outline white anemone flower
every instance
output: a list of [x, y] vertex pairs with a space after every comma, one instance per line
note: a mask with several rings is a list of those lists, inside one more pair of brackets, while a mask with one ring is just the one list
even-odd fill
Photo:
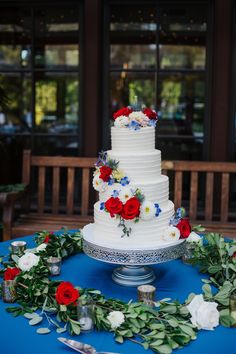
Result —
[[146, 120], [148, 117], [141, 111], [135, 111], [129, 114], [129, 116], [130, 120], [132, 121], [132, 120], [137, 122], [140, 123], [143, 121], [147, 121]]
[[96, 191], [100, 192], [104, 192], [107, 188], [107, 184], [100, 178], [98, 174], [96, 174], [93, 179], [93, 186]]
[[130, 121], [129, 117], [125, 116], [119, 116], [119, 117], [115, 119], [114, 126], [120, 128], [121, 128], [125, 127], [129, 125]]
[[180, 236], [180, 231], [177, 227], [173, 226], [170, 226], [166, 228], [163, 233], [163, 239], [166, 241], [175, 241], [179, 240]]
[[30, 271], [30, 270], [33, 266], [37, 266], [39, 262], [40, 258], [40, 257], [34, 254], [29, 252], [20, 257], [18, 261], [18, 268], [19, 268], [23, 271]]
[[152, 202], [148, 201], [144, 201], [141, 206], [140, 209], [140, 218], [143, 220], [150, 220], [154, 218], [156, 213], [156, 209], [154, 204]]
[[107, 318], [109, 321], [111, 325], [111, 328], [114, 329], [115, 329], [121, 326], [121, 324], [125, 321], [125, 317], [124, 314], [120, 311], [114, 311], [110, 312], [108, 316], [107, 317]]
[[201, 236], [199, 236], [196, 232], [192, 231], [189, 235], [187, 239], [186, 240], [187, 242], [192, 243], [198, 243], [202, 244], [202, 240]]
[[43, 251], [46, 249], [47, 245], [47, 243], [44, 243], [40, 244], [40, 245], [36, 247], [36, 252]]
[[132, 191], [129, 187], [125, 187], [121, 189], [119, 193], [119, 197], [122, 202], [122, 203], [126, 203], [129, 199], [133, 197], [133, 195]]

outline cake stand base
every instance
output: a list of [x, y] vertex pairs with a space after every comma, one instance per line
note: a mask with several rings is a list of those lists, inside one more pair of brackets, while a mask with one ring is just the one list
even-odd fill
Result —
[[113, 281], [118, 284], [120, 285], [127, 286], [137, 286], [152, 283], [155, 279], [156, 278], [153, 270], [150, 268], [146, 266], [140, 266], [125, 265], [120, 267], [119, 267], [114, 270], [112, 276]]

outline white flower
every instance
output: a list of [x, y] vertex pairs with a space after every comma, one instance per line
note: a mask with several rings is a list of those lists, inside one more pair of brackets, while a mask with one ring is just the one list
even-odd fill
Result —
[[23, 256], [19, 258], [18, 263], [18, 267], [23, 271], [29, 271], [33, 266], [37, 266], [39, 262], [40, 258], [40, 257], [34, 254], [29, 252], [29, 253], [24, 254]]
[[140, 218], [143, 220], [149, 220], [154, 218], [156, 213], [156, 209], [154, 203], [148, 201], [144, 201], [141, 206], [140, 209]]
[[114, 126], [117, 127], [125, 127], [129, 125], [130, 121], [129, 117], [125, 116], [119, 116], [119, 117], [115, 119]]
[[114, 329], [118, 328], [125, 320], [125, 318], [124, 314], [120, 311], [114, 311], [110, 312], [108, 316], [107, 317], [107, 318], [109, 321], [111, 325], [111, 328]]
[[133, 198], [133, 194], [132, 191], [129, 187], [125, 187], [121, 189], [119, 195], [120, 200], [124, 203], [128, 202], [126, 201], [129, 200], [132, 196]]
[[96, 191], [103, 192], [107, 189], [107, 185], [100, 177], [99, 179], [99, 174], [95, 174], [97, 175], [94, 175], [93, 182], [93, 186]]
[[133, 120], [139, 123], [141, 123], [143, 121], [149, 121], [148, 117], [141, 111], [135, 111], [131, 113], [130, 112], [129, 117], [131, 121]]
[[202, 245], [202, 240], [201, 236], [200, 236], [196, 233], [192, 231], [189, 235], [189, 236], [186, 240], [187, 242], [192, 243], [201, 243]]
[[191, 315], [191, 320], [192, 324], [198, 327], [198, 329], [213, 330], [214, 328], [215, 327], [219, 325], [219, 313], [217, 309], [218, 304], [215, 302], [208, 302], [204, 301], [202, 293], [201, 295], [196, 295], [187, 307], [187, 308]]
[[44, 243], [40, 244], [40, 245], [36, 247], [36, 252], [43, 251], [46, 249], [47, 245], [47, 243]]
[[173, 226], [170, 226], [166, 228], [163, 233], [163, 240], [170, 241], [175, 241], [179, 240], [180, 236], [180, 231], [177, 227]]

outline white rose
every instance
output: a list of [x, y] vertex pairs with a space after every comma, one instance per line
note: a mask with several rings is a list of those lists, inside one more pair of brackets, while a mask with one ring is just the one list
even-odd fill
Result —
[[163, 240], [170, 241], [175, 241], [179, 240], [180, 236], [180, 231], [177, 227], [173, 226], [168, 226], [170, 227], [166, 227], [168, 228], [164, 230], [163, 235]]
[[19, 258], [18, 263], [18, 267], [23, 271], [29, 271], [33, 266], [37, 266], [39, 262], [40, 258], [40, 257], [34, 254], [29, 252], [29, 253], [24, 254], [23, 256]]
[[107, 189], [107, 185], [101, 178], [100, 179], [98, 174], [97, 173], [95, 176], [94, 174], [93, 182], [93, 186], [96, 191], [103, 192]]
[[156, 213], [156, 209], [154, 204], [153, 203], [148, 201], [144, 201], [141, 206], [140, 209], [140, 218], [143, 220], [149, 220], [154, 218]]
[[128, 199], [129, 200], [132, 196], [133, 198], [133, 194], [131, 189], [129, 188], [131, 187], [125, 187], [121, 189], [119, 193], [119, 199], [123, 202], [121, 203], [126, 203]]
[[189, 235], [189, 236], [186, 240], [187, 242], [194, 243], [201, 243], [202, 245], [202, 240], [201, 236], [200, 236], [196, 233], [192, 231]]
[[187, 307], [191, 315], [191, 320], [192, 324], [198, 327], [198, 329], [213, 330], [214, 328], [215, 327], [219, 325], [219, 313], [217, 309], [218, 304], [215, 302], [208, 302], [204, 301], [202, 293], [201, 295], [196, 295]]
[[114, 311], [110, 312], [108, 316], [107, 317], [107, 318], [109, 321], [111, 325], [111, 328], [114, 329], [118, 328], [125, 320], [125, 318], [124, 314], [120, 311]]
[[40, 244], [40, 245], [36, 247], [36, 252], [43, 251], [46, 249], [47, 245], [47, 243], [44, 243]]
[[119, 117], [115, 119], [114, 126], [117, 127], [125, 127], [129, 125], [130, 121], [129, 117], [125, 116], [119, 116]]
[[147, 116], [141, 111], [135, 111], [131, 113], [130, 112], [129, 117], [131, 121], [133, 120], [139, 123], [143, 122], [141, 121], [146, 121], [147, 119], [149, 120]]

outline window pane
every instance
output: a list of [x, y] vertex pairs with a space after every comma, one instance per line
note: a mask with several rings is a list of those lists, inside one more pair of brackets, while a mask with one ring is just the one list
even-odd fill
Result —
[[47, 155], [54, 156], [52, 155], [71, 156], [78, 156], [78, 152], [79, 144], [78, 135], [73, 135], [75, 136], [70, 135], [57, 137], [58, 136], [46, 136], [41, 135], [37, 136], [37, 134], [34, 138], [34, 147], [33, 152], [36, 154], [41, 155]]
[[38, 67], [55, 68], [72, 68], [78, 66], [79, 62], [79, 48], [78, 44], [79, 40], [79, 11], [77, 6], [73, 6], [73, 8], [67, 7], [56, 7], [52, 7], [42, 8], [38, 8], [35, 13], [35, 33], [36, 37], [35, 60], [35, 65]]
[[10, 67], [14, 69], [22, 67], [22, 68], [26, 68], [30, 66], [31, 46], [31, 36], [32, 32], [31, 27], [31, 13], [30, 9], [24, 8], [13, 7], [13, 8], [1, 8], [0, 25], [0, 69], [3, 68]]
[[63, 74], [41, 73], [37, 73], [37, 77], [35, 90], [36, 92], [35, 115], [35, 127], [36, 131], [46, 132], [56, 134], [66, 133], [71, 134], [76, 134], [78, 130], [78, 95], [79, 87], [77, 74]]
[[20, 74], [13, 73], [11, 74], [0, 74], [0, 82], [1, 98], [4, 96], [3, 104], [0, 107], [0, 133], [10, 133], [29, 132], [31, 131], [32, 123], [31, 98], [31, 78], [29, 74], [22, 73]]
[[187, 135], [193, 135], [199, 137], [203, 137], [204, 128], [203, 124], [204, 120], [205, 98], [205, 89], [204, 74], [176, 74], [178, 75], [161, 74], [159, 85], [160, 89], [159, 108], [161, 112], [161, 117], [162, 117], [159, 128], [159, 132], [162, 134]]
[[115, 44], [111, 45], [110, 52], [111, 65], [111, 69], [116, 68], [132, 69], [143, 68], [156, 68], [156, 44], [142, 45], [129, 45]]
[[160, 61], [160, 68], [163, 69], [205, 69], [205, 62], [206, 52], [205, 47], [199, 46], [193, 46], [171, 45], [159, 45]]
[[155, 101], [155, 73], [112, 73], [110, 85], [111, 89], [111, 116], [115, 111], [121, 107], [134, 103], [135, 96], [138, 96], [138, 100], [140, 104], [145, 104], [150, 107]]

